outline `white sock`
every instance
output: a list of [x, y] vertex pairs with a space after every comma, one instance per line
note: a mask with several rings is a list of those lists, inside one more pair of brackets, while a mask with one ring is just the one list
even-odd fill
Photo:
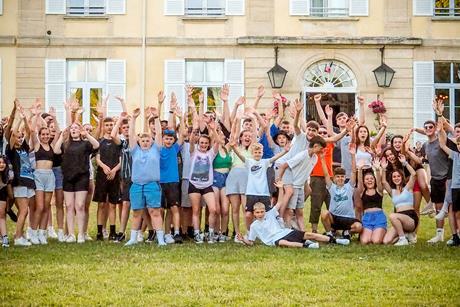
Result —
[[444, 229], [442, 228], [437, 228], [436, 233], [439, 234], [443, 235], [444, 233]]
[[209, 228], [209, 234], [211, 235], [212, 234], [213, 236], [214, 232], [214, 229], [213, 228]]
[[138, 230], [131, 230], [130, 241], [135, 241], [137, 240]]
[[194, 235], [199, 235], [200, 234], [200, 230], [198, 229], [197, 231], [195, 228], [194, 233]]
[[156, 231], [157, 235], [157, 240], [159, 244], [164, 243], [165, 243], [164, 238], [164, 231], [160, 230], [158, 230]]
[[400, 235], [399, 240], [403, 240], [407, 238], [405, 236], [401, 236]]

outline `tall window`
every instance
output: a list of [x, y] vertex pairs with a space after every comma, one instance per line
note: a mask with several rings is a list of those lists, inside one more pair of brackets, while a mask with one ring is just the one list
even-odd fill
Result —
[[224, 82], [224, 62], [221, 60], [214, 60], [204, 61], [188, 60], [186, 63], [186, 82], [194, 87], [193, 98], [198, 108], [199, 104], [199, 93], [203, 91], [204, 97], [204, 106], [205, 110], [222, 112], [222, 106], [220, 100], [220, 92]]
[[92, 16], [105, 15], [106, 11], [105, 0], [67, 0], [67, 14], [77, 16]]
[[318, 17], [343, 17], [349, 15], [349, 1], [339, 0], [311, 0], [310, 7], [310, 15]]
[[186, 0], [185, 14], [191, 16], [221, 16], [225, 14], [225, 0]]
[[455, 123], [460, 122], [460, 62], [434, 62], [434, 71], [435, 93], [437, 97], [442, 96], [445, 100], [445, 109], [443, 114], [446, 118], [450, 119], [451, 123]]
[[460, 17], [460, 0], [437, 0], [435, 1], [434, 12], [434, 16], [449, 16]]
[[73, 95], [79, 102], [83, 109], [83, 123], [90, 123], [94, 126], [96, 126], [96, 119], [98, 115], [97, 108], [98, 103], [102, 101], [102, 97], [106, 86], [106, 62], [103, 60], [67, 60], [67, 97], [72, 96]]

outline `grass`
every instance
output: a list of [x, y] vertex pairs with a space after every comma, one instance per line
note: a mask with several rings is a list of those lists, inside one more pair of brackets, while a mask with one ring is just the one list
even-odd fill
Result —
[[[323, 246], [318, 250], [272, 248], [260, 245], [251, 248], [231, 243], [197, 246], [192, 243], [161, 248], [154, 245], [140, 245], [128, 248], [106, 242], [90, 242], [83, 245], [71, 244], [59, 244], [52, 240], [48, 246], [35, 246], [28, 248], [10, 248], [0, 252], [0, 305], [265, 305], [396, 305], [460, 305], [460, 248], [448, 248], [444, 243], [433, 246], [424, 243], [434, 232], [434, 221], [424, 217], [421, 222], [419, 241], [415, 246], [402, 247], [386, 246], [360, 246], [355, 240], [351, 246]], [[391, 210], [387, 198], [384, 204], [387, 212]], [[14, 225], [9, 224], [10, 236]]]

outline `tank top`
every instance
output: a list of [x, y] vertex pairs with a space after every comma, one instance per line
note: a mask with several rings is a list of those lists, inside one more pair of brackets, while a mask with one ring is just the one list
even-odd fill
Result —
[[382, 203], [383, 197], [376, 191], [374, 195], [367, 195], [365, 191], [362, 195], [362, 198], [363, 210], [374, 208], [378, 208], [382, 209]]
[[364, 162], [363, 165], [367, 167], [371, 167], [372, 165], [372, 156], [369, 152], [360, 150], [361, 149], [357, 149], [356, 152], [356, 161], [358, 165], [359, 161], [363, 161]]
[[38, 161], [42, 160], [49, 161], [53, 161], [54, 159], [54, 153], [52, 149], [48, 150], [48, 151], [44, 149], [42, 145], [40, 143], [39, 148], [35, 153], [35, 160]]
[[392, 200], [395, 208], [398, 208], [402, 206], [409, 206], [407, 205], [413, 206], [413, 193], [410, 193], [405, 187], [402, 192], [398, 195], [395, 194], [396, 190], [394, 189], [392, 189]]
[[231, 168], [232, 164], [232, 158], [230, 154], [228, 153], [223, 157], [221, 156], [220, 151], [216, 154], [216, 156], [213, 162], [213, 168], [216, 169]]

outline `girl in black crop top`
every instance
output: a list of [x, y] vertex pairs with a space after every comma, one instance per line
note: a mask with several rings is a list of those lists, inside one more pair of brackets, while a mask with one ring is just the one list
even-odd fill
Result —
[[386, 217], [382, 209], [383, 193], [383, 187], [381, 181], [381, 169], [379, 159], [374, 159], [373, 168], [374, 166], [374, 172], [367, 172], [363, 175], [362, 167], [358, 167], [358, 186], [355, 192], [355, 197], [360, 198], [361, 200], [362, 207], [358, 215], [362, 216], [363, 230], [360, 235], [361, 244], [367, 244], [371, 243], [376, 244], [381, 244], [386, 233]]

